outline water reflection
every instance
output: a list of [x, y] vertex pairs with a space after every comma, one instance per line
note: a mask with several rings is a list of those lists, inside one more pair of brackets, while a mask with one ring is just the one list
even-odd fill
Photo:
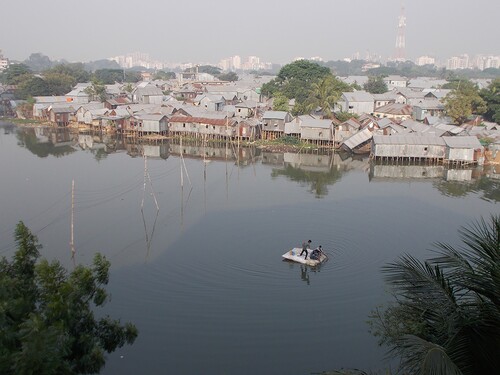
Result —
[[284, 176], [291, 180], [307, 186], [309, 191], [319, 198], [326, 196], [329, 192], [328, 187], [338, 182], [346, 171], [353, 169], [359, 169], [364, 170], [369, 166], [368, 159], [360, 160], [353, 160], [351, 157], [343, 159], [343, 155], [337, 154], [323, 154], [313, 153], [309, 154], [299, 153], [286, 153], [282, 154], [263, 155], [263, 164], [265, 156], [267, 163], [281, 166], [281, 168], [274, 168], [272, 172], [272, 177]]
[[483, 200], [498, 202], [500, 201], [500, 166], [488, 166], [482, 167], [450, 169], [440, 165], [399, 165], [377, 164], [371, 163], [369, 177], [371, 181], [431, 180], [433, 187], [437, 189], [442, 195], [450, 197], [464, 197], [469, 194], [480, 193]]
[[[76, 134], [65, 128], [60, 129], [36, 127], [18, 129], [17, 136], [20, 145], [42, 159], [50, 155], [60, 157], [74, 153], [77, 147], [92, 154], [97, 161], [103, 160], [110, 154], [123, 151], [133, 158], [138, 156], [165, 160], [171, 156], [203, 160], [205, 164], [205, 176], [207, 164], [213, 161], [227, 161], [240, 168], [257, 164], [273, 166], [271, 174], [273, 178], [284, 177], [303, 186], [318, 199], [329, 195], [329, 188], [339, 181], [346, 172], [356, 170], [367, 173], [370, 181], [390, 181], [431, 179], [434, 187], [445, 196], [456, 197], [463, 197], [471, 193], [482, 193], [482, 198], [489, 201], [500, 202], [500, 166], [450, 169], [442, 165], [396, 165], [372, 163], [368, 157], [339, 153], [302, 152], [298, 153], [276, 153], [268, 152], [252, 147], [236, 147], [234, 143], [212, 144], [205, 142], [189, 143], [185, 141], [182, 145], [178, 140], [169, 140], [152, 144], [140, 143], [129, 138], [101, 133], [95, 134]], [[2, 124], [5, 134], [9, 134], [15, 126], [11, 124]]]
[[35, 128], [25, 128], [18, 132], [17, 131], [18, 145], [24, 147], [37, 156], [43, 158], [50, 156], [60, 157], [68, 155], [76, 151], [74, 147], [77, 142], [77, 136], [73, 134], [67, 129], [58, 129], [37, 127]]
[[445, 196], [454, 197], [464, 197], [470, 194], [480, 194], [481, 199], [493, 202], [500, 202], [500, 179], [494, 179], [490, 177], [486, 177], [485, 175], [481, 175], [467, 182], [450, 180], [451, 181], [440, 180], [433, 183], [433, 186]]

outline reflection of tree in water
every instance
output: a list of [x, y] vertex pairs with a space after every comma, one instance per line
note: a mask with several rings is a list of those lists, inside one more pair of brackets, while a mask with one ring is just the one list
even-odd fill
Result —
[[99, 162], [104, 159], [107, 158], [108, 154], [104, 148], [100, 148], [96, 149], [91, 149], [90, 151], [94, 156], [94, 157], [98, 163]]
[[332, 185], [342, 178], [342, 171], [335, 169], [337, 168], [331, 169], [327, 172], [308, 171], [288, 165], [283, 169], [273, 169], [271, 176], [274, 178], [280, 176], [288, 177], [292, 181], [306, 184], [310, 184], [310, 192], [315, 194], [316, 198], [320, 198], [326, 196], [328, 193], [327, 185]]
[[[23, 129], [17, 132], [18, 144], [19, 146], [27, 148], [31, 152], [40, 158], [44, 158], [50, 155], [56, 157], [60, 157], [68, 155], [76, 151], [71, 145], [66, 144], [69, 140], [69, 133], [65, 133], [55, 130], [52, 134], [49, 130], [48, 134], [54, 136], [49, 138], [46, 142], [39, 142], [36, 135], [35, 129]], [[54, 139], [55, 143], [49, 139]], [[62, 140], [58, 142], [59, 138]]]
[[444, 195], [451, 197], [464, 197], [471, 193], [482, 193], [481, 199], [488, 201], [500, 202], [500, 181], [488, 178], [483, 176], [475, 180], [466, 182], [450, 181], [436, 181], [432, 185]]

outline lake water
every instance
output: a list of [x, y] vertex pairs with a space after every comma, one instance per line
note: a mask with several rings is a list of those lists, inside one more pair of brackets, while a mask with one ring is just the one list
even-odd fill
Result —
[[[380, 268], [406, 252], [422, 259], [428, 257], [433, 242], [459, 243], [457, 228], [499, 210], [500, 193], [499, 169], [449, 170], [440, 167], [398, 166], [374, 166], [366, 159], [335, 155], [271, 154], [252, 149], [238, 149], [235, 144], [219, 148], [183, 145], [183, 158], [179, 156], [180, 146], [172, 143], [153, 146], [127, 145], [125, 141], [106, 137], [76, 135], [39, 129], [20, 129], [4, 123], [0, 125], [0, 254], [10, 256], [14, 250], [13, 233], [16, 223], [22, 219], [43, 243], [42, 255], [72, 268], [70, 247], [71, 183], [74, 178], [74, 237], [77, 263], [88, 264], [97, 250], [112, 261], [109, 289], [112, 299], [99, 314], [108, 314], [136, 324], [140, 334], [134, 345], [121, 348], [110, 356], [103, 374], [147, 374], [218, 375], [275, 374], [302, 375], [327, 370], [352, 367], [374, 371], [389, 366], [366, 324], [370, 311], [388, 299]], [[313, 248], [320, 244], [330, 254], [330, 261], [315, 269], [282, 261], [281, 254], [311, 238]]]

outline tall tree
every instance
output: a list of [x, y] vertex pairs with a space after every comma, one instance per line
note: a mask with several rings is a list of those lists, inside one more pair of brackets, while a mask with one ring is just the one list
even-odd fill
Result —
[[28, 75], [24, 75], [24, 80], [18, 83], [16, 93], [16, 97], [19, 99], [26, 99], [30, 97], [38, 96], [42, 96], [49, 95], [49, 87], [46, 81], [38, 76]]
[[218, 79], [224, 81], [228, 81], [233, 82], [238, 80], [239, 79], [238, 75], [234, 72], [229, 72], [225, 73], [220, 73], [222, 74], [218, 75]]
[[381, 94], [387, 92], [388, 90], [387, 84], [385, 82], [382, 76], [369, 76], [367, 81], [363, 86], [364, 90], [370, 93], [375, 94]]
[[324, 78], [312, 83], [309, 96], [305, 102], [307, 112], [311, 112], [319, 108], [327, 118], [332, 118], [335, 106], [343, 92], [352, 91], [351, 86], [331, 75], [329, 75]]
[[72, 77], [77, 83], [88, 82], [90, 79], [90, 73], [84, 69], [84, 65], [81, 63], [69, 63], [67, 64], [59, 64], [45, 71], [44, 75], [48, 74], [53, 73], [63, 74]]
[[492, 215], [489, 221], [482, 219], [458, 230], [463, 244], [459, 247], [439, 242], [434, 250], [437, 256], [423, 263], [410, 255], [406, 255], [384, 268], [387, 282], [394, 290], [394, 302], [384, 310], [376, 310], [371, 316], [372, 332], [380, 338], [380, 343], [390, 346], [392, 355], [401, 357], [401, 369], [403, 373], [444, 375], [453, 374], [467, 375], [496, 373], [500, 367], [500, 277], [500, 215]]
[[71, 76], [63, 73], [51, 73], [53, 72], [44, 74], [44, 79], [48, 87], [48, 93], [45, 95], [54, 95], [58, 96], [67, 94], [73, 87], [76, 83], [76, 79]]
[[50, 60], [50, 58], [49, 57], [41, 53], [32, 53], [24, 62], [31, 70], [38, 73], [50, 68], [55, 64]]
[[446, 96], [444, 100], [445, 105], [445, 109], [448, 115], [459, 125], [465, 122], [471, 115], [476, 114], [480, 115], [486, 111], [486, 104], [479, 94], [479, 90], [475, 84], [469, 81], [460, 81], [460, 84], [448, 94]]
[[116, 82], [123, 82], [124, 78], [124, 70], [122, 69], [99, 69], [95, 71], [93, 75], [95, 80], [100, 81], [105, 84], [113, 84]]
[[486, 105], [486, 111], [484, 112], [484, 116], [487, 120], [496, 122], [500, 124], [500, 78], [495, 78], [487, 88], [481, 90], [480, 93], [481, 98], [485, 101]]
[[175, 72], [168, 71], [168, 72], [160, 70], [153, 75], [153, 80], [164, 80], [175, 79], [176, 77], [176, 76]]
[[289, 111], [289, 99], [281, 93], [277, 93], [277, 94], [273, 99], [273, 110], [278, 111]]
[[27, 65], [23, 64], [11, 64], [2, 74], [1, 78], [3, 83], [10, 85], [17, 85], [22, 81], [26, 80], [26, 75], [33, 75], [30, 69]]
[[313, 83], [332, 74], [329, 68], [320, 66], [319, 64], [305, 60], [299, 60], [282, 67], [276, 78], [262, 86], [262, 93], [267, 96], [273, 96], [278, 90], [290, 99], [295, 98], [298, 103], [303, 103], [309, 95], [310, 88]]
[[93, 79], [91, 85], [87, 87], [84, 91], [85, 91], [85, 93], [89, 95], [91, 100], [97, 100], [102, 102], [106, 101], [107, 98], [106, 89], [105, 85], [100, 81]]
[[107, 316], [99, 319], [95, 319], [94, 312], [95, 308], [103, 305], [108, 298], [105, 286], [109, 280], [110, 263], [100, 254], [96, 255], [91, 267], [77, 266], [71, 273], [64, 269], [59, 262], [40, 259], [38, 240], [21, 221], [17, 226], [15, 236], [18, 247], [11, 262], [3, 258], [0, 262], [0, 292], [1, 296], [0, 321], [0, 373], [7, 375], [22, 374], [37, 374], [41, 375], [58, 374], [79, 374], [98, 373], [105, 363], [105, 353], [110, 353], [123, 345], [133, 343], [137, 335], [137, 329], [130, 322], [123, 325]]

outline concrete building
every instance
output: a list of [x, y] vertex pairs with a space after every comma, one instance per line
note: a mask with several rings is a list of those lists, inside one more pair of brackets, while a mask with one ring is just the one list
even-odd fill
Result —
[[365, 91], [357, 91], [353, 92], [343, 92], [341, 98], [338, 103], [340, 109], [344, 112], [360, 115], [364, 113], [372, 113], [374, 109], [374, 98], [372, 94]]
[[0, 72], [6, 69], [9, 65], [9, 60], [3, 56], [1, 49], [0, 52]]

